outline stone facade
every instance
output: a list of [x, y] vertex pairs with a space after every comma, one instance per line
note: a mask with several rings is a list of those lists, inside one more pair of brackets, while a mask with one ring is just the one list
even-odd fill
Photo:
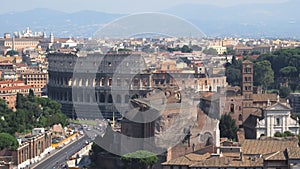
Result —
[[24, 168], [27, 166], [40, 160], [48, 154], [52, 149], [51, 143], [52, 141], [51, 133], [50, 131], [46, 131], [46, 132], [35, 135], [30, 136], [32, 137], [26, 138], [19, 143], [21, 143], [16, 151], [14, 159], [15, 159], [15, 165], [17, 165], [18, 169], [20, 168]]
[[144, 60], [141, 55], [134, 55], [129, 53], [117, 54], [108, 54], [104, 55], [100, 54], [93, 54], [83, 57], [79, 57], [78, 55], [69, 53], [52, 53], [48, 55], [49, 67], [49, 71], [48, 96], [62, 104], [62, 111], [68, 116], [72, 118], [101, 118], [100, 111], [104, 118], [112, 118], [113, 113], [114, 111], [117, 118], [121, 116], [118, 110], [123, 109], [128, 109], [127, 104], [131, 97], [143, 97], [149, 89], [151, 85], [150, 76], [145, 70], [144, 64]]
[[282, 133], [286, 131], [290, 131], [292, 134], [297, 135], [299, 134], [299, 121], [291, 118], [291, 110], [292, 109], [287, 106], [280, 103], [277, 103], [277, 104], [270, 106], [264, 110], [264, 119], [260, 120], [257, 120], [256, 131], [257, 129], [257, 138], [261, 137], [262, 136], [273, 137], [276, 132], [278, 132]]
[[35, 90], [35, 95], [40, 96], [42, 95], [42, 89], [46, 87], [48, 80], [48, 73], [43, 72], [36, 70], [26, 70], [20, 74], [20, 79], [24, 81], [26, 85], [32, 85]]
[[216, 91], [218, 87], [223, 87], [227, 86], [226, 80], [226, 76], [211, 76], [193, 71], [187, 72], [177, 71], [172, 73], [167, 70], [158, 70], [154, 72], [148, 71], [143, 56], [139, 54], [125, 53], [109, 53], [105, 55], [95, 53], [84, 56], [73, 53], [48, 53], [49, 70], [48, 96], [62, 104], [62, 111], [68, 116], [72, 118], [102, 118], [99, 114], [100, 110], [104, 118], [112, 118], [113, 111], [116, 117], [121, 117], [120, 109], [124, 112], [129, 111], [128, 103], [131, 98], [144, 98], [149, 92], [158, 87], [178, 87], [179, 91], [189, 89], [197, 91]]
[[44, 157], [52, 150], [51, 142], [52, 140], [52, 136], [51, 138], [52, 133], [50, 131], [46, 131], [39, 129], [41, 132], [37, 133], [34, 135], [27, 136], [23, 138], [19, 138], [18, 140], [19, 142], [19, 146], [16, 151], [11, 151], [7, 149], [3, 149], [0, 153], [0, 161], [4, 163], [2, 164], [8, 168], [21, 169], [28, 167], [31, 164], [41, 160]]
[[5, 81], [1, 81], [0, 84], [0, 98], [7, 102], [8, 107], [15, 110], [15, 105], [17, 94], [17, 93], [24, 94], [28, 94], [30, 89], [33, 89], [34, 93], [35, 91], [32, 85], [27, 85], [23, 82], [25, 81], [19, 81], [7, 80]]

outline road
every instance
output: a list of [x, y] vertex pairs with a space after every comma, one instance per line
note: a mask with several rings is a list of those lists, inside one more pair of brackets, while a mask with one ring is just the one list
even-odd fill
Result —
[[77, 152], [81, 149], [86, 145], [86, 140], [90, 140], [89, 139], [86, 135], [78, 140], [71, 143], [66, 147], [61, 150], [62, 151], [58, 150], [53, 156], [49, 157], [44, 157], [47, 159], [33, 168], [38, 169], [59, 169], [63, 168], [64, 164], [66, 164], [66, 159], [68, 158]]

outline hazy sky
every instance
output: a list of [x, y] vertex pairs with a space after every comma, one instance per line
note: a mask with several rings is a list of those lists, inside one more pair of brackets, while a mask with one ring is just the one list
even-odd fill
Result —
[[47, 8], [54, 9], [67, 12], [71, 12], [83, 10], [91, 10], [107, 12], [114, 13], [127, 13], [146, 12], [150, 12], [161, 11], [172, 7], [178, 5], [188, 3], [204, 4], [208, 4], [222, 6], [230, 6], [243, 3], [243, 4], [252, 3], [278, 3], [290, 0], [3, 0], [0, 5], [0, 13], [23, 11], [36, 8]]

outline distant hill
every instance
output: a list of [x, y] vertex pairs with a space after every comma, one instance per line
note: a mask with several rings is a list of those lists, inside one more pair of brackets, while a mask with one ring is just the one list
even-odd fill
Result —
[[[186, 4], [176, 6], [161, 12], [170, 14], [181, 17], [189, 21], [201, 29], [207, 36], [226, 36], [249, 37], [264, 37], [283, 38], [287, 37], [300, 39], [300, 20], [298, 14], [298, 12], [300, 5], [300, 0], [290, 0], [282, 3], [262, 4], [240, 4], [235, 6], [225, 7], [219, 7], [210, 5]], [[0, 14], [0, 20], [1, 24], [0, 31], [0, 36], [3, 36], [3, 33], [8, 32], [12, 32], [24, 30], [26, 27], [30, 27], [34, 31], [39, 31], [48, 33], [53, 32], [56, 37], [67, 37], [71, 36], [78, 37], [90, 37], [100, 28], [104, 25], [120, 17], [125, 16], [125, 14], [117, 14], [92, 11], [82, 11], [71, 13], [69, 13], [43, 8], [36, 9], [22, 12]]]
[[81, 11], [72, 13], [68, 13], [50, 9], [42, 8], [21, 12], [12, 13], [8, 13], [0, 15], [0, 20], [1, 24], [0, 31], [0, 36], [3, 36], [3, 33], [8, 32], [13, 33], [12, 32], [25, 30], [26, 27], [30, 27], [33, 31], [51, 33], [49, 32], [53, 32], [56, 37], [67, 37], [72, 36], [77, 37], [90, 37], [96, 31], [103, 26], [103, 25], [120, 17], [124, 14], [114, 14], [92, 11]]
[[164, 11], [164, 12], [176, 15], [184, 18], [196, 25], [209, 36], [238, 36], [261, 37], [261, 36], [268, 37], [293, 37], [300, 38], [300, 20], [298, 14], [300, 4], [300, 0], [291, 0], [282, 3], [262, 4], [264, 3], [254, 4], [240, 4], [235, 6], [225, 7], [220, 7], [209, 5], [189, 4], [179, 5]]

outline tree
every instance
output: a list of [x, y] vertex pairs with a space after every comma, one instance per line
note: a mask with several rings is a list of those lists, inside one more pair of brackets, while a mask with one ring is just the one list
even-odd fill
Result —
[[14, 50], [9, 50], [11, 51], [7, 51], [6, 56], [9, 55], [10, 56], [14, 56], [19, 54], [19, 52]]
[[286, 137], [290, 137], [294, 135], [289, 131], [284, 131], [283, 136]]
[[233, 48], [228, 48], [227, 46], [227, 54], [230, 55], [234, 55], [235, 54], [235, 50], [231, 49]]
[[16, 109], [23, 108], [23, 101], [21, 96], [23, 95], [19, 93], [17, 93], [16, 100]]
[[228, 83], [233, 86], [236, 86], [240, 85], [241, 79], [241, 73], [240, 69], [235, 68], [232, 66], [228, 66], [230, 67], [227, 67], [225, 71], [225, 76], [228, 78], [226, 78]]
[[234, 66], [238, 66], [238, 61], [237, 63], [236, 57], [237, 56], [233, 55], [231, 60], [231, 64]]
[[61, 106], [59, 103], [48, 98], [40, 98], [33, 95], [34, 94], [24, 96], [21, 94], [17, 94], [16, 105], [16, 111], [14, 112], [8, 108], [6, 102], [0, 99], [0, 132], [5, 132], [13, 135], [17, 132], [22, 133], [26, 131], [30, 130], [35, 127], [50, 127], [51, 125], [61, 123], [64, 127], [67, 123], [67, 118], [61, 111]]
[[152, 168], [152, 166], [158, 162], [158, 157], [153, 153], [148, 151], [142, 150], [140, 150], [138, 151], [126, 154], [121, 157], [121, 160], [125, 162], [127, 168], [136, 169], [144, 168], [145, 169]]
[[221, 137], [226, 137], [230, 139], [237, 140], [237, 132], [238, 128], [237, 128], [235, 120], [229, 115], [231, 114], [225, 114], [221, 116], [220, 124], [219, 129], [220, 127], [220, 133]]
[[287, 66], [285, 67], [280, 69], [279, 72], [281, 76], [284, 80], [287, 84], [292, 77], [297, 77], [298, 73], [297, 68], [293, 66]]
[[204, 49], [203, 53], [207, 54], [208, 55], [217, 55], [218, 53], [216, 49], [211, 48], [207, 49], [208, 48]]
[[203, 48], [197, 45], [192, 45], [191, 48], [193, 51], [201, 51], [202, 49]]
[[267, 88], [270, 84], [274, 82], [274, 73], [272, 69], [271, 64], [269, 61], [265, 60], [263, 61], [259, 61], [254, 64], [254, 85], [258, 86], [262, 86], [264, 89], [268, 89]]
[[19, 145], [17, 139], [13, 136], [7, 133], [0, 133], [0, 151], [4, 149], [4, 148], [8, 148], [9, 150], [13, 151], [17, 149]]
[[29, 92], [29, 97], [34, 97], [34, 93], [32, 89], [30, 89]]
[[282, 133], [278, 131], [276, 133], [275, 131], [274, 137], [282, 137]]
[[186, 45], [185, 45], [181, 48], [181, 52], [184, 53], [191, 53], [193, 50]]
[[291, 94], [291, 89], [288, 87], [282, 86], [281, 88], [280, 86], [279, 92], [279, 96], [282, 98], [287, 98], [285, 97], [289, 96], [290, 92]]
[[293, 49], [284, 49], [275, 51], [269, 54], [263, 54], [259, 56], [258, 61], [261, 61], [266, 60], [270, 61], [274, 74], [274, 86], [277, 90], [281, 87], [282, 83], [286, 83], [286, 87], [287, 86], [291, 87], [291, 89], [295, 90], [300, 81], [299, 75], [300, 71], [300, 70], [297, 69], [300, 67], [300, 48], [297, 48]]

